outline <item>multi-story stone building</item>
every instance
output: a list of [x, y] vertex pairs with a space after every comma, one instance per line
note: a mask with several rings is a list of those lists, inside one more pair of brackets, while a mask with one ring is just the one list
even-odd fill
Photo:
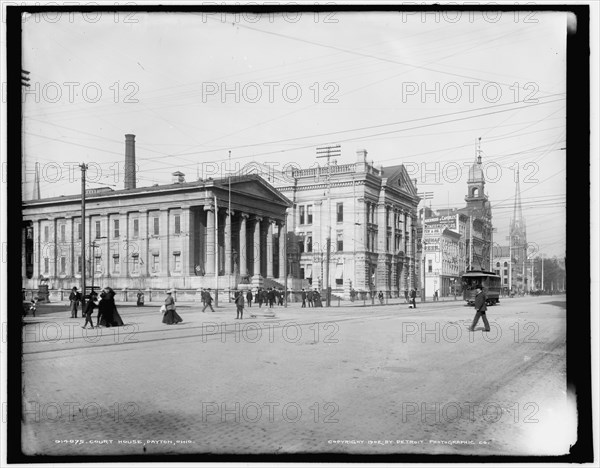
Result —
[[[182, 172], [174, 171], [172, 184], [136, 188], [134, 166], [131, 162], [135, 157], [132, 135], [126, 135], [125, 190], [101, 189], [86, 191], [85, 239], [83, 235], [80, 195], [31, 200], [23, 203], [23, 288], [35, 290], [42, 280], [52, 289], [69, 289], [75, 285], [80, 287], [82, 269], [86, 268], [87, 283], [103, 287], [138, 289], [155, 288], [197, 289], [202, 287], [237, 288], [240, 283], [260, 286], [267, 279], [284, 278], [285, 271], [286, 210], [293, 204], [259, 176], [253, 175], [185, 182]], [[85, 248], [86, 264], [82, 262], [81, 248]]]
[[[419, 200], [415, 186], [403, 165], [376, 168], [373, 164], [368, 162], [366, 150], [358, 150], [356, 163], [339, 165], [334, 162], [328, 166], [290, 170], [285, 177], [275, 181], [275, 187], [293, 203], [293, 208], [288, 211], [287, 223], [293, 243], [297, 245], [296, 254], [292, 259], [290, 274], [305, 280], [313, 287], [322, 288], [324, 284], [324, 275], [329, 272], [329, 284], [334, 294], [349, 298], [351, 290], [369, 292], [381, 290], [394, 297], [415, 286], [415, 242], [416, 210]], [[327, 240], [329, 236], [330, 242], [329, 264], [327, 269]]]
[[425, 230], [423, 234], [423, 250], [425, 274], [425, 289], [426, 297], [432, 297], [437, 290], [439, 296], [449, 296], [460, 289], [461, 276], [466, 270], [466, 234], [468, 222], [468, 217], [460, 212], [456, 214], [425, 218]]

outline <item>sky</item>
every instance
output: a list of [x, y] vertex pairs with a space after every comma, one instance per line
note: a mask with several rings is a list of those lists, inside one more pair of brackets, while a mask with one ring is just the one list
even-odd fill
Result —
[[31, 87], [24, 94], [24, 199], [32, 198], [34, 165], [40, 163], [42, 197], [79, 194], [81, 186], [79, 163], [90, 164], [88, 187], [123, 188], [125, 134], [136, 134], [137, 187], [171, 182], [172, 171], [185, 172], [187, 182], [200, 177], [218, 177], [254, 161], [282, 169], [289, 165], [306, 168], [317, 165], [316, 148], [328, 145], [341, 145], [337, 164], [355, 162], [357, 150], [364, 148], [375, 166], [405, 164], [420, 192], [432, 192], [431, 208], [462, 207], [467, 190], [468, 167], [474, 162], [479, 141], [495, 228], [494, 241], [506, 245], [518, 174], [528, 242], [546, 256], [565, 256], [566, 192], [566, 14], [550, 12], [461, 12], [427, 13], [414, 12], [300, 13], [296, 14], [150, 13], [145, 12], [36, 14], [23, 18], [23, 67], [30, 72]]

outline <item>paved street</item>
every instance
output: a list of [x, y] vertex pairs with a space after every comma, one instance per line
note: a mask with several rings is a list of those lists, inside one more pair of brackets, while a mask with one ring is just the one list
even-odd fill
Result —
[[298, 304], [276, 309], [276, 318], [249, 318], [248, 308], [243, 321], [235, 320], [234, 304], [224, 304], [214, 313], [203, 313], [196, 304], [177, 304], [183, 324], [163, 326], [158, 306], [118, 308], [126, 325], [115, 329], [82, 330], [83, 318], [71, 319], [67, 307], [24, 319], [23, 393], [26, 411], [23, 428], [24, 452], [31, 454], [62, 454], [273, 453], [323, 452], [384, 454], [399, 453], [494, 454], [563, 454], [575, 426], [566, 396], [566, 296], [543, 296], [505, 299], [487, 312], [493, 328], [490, 333], [467, 331], [475, 311], [459, 301], [418, 304], [416, 311], [403, 304], [363, 307], [350, 306], [302, 310]]

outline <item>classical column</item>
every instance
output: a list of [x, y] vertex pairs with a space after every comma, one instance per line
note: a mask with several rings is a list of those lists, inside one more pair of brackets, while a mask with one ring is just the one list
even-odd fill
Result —
[[139, 267], [140, 275], [145, 276], [149, 276], [149, 260], [148, 256], [149, 246], [148, 223], [149, 215], [148, 210], [144, 209], [140, 210], [138, 227], [139, 231], [138, 235], [139, 249]]
[[130, 248], [129, 223], [129, 214], [126, 212], [121, 212], [120, 215], [119, 222], [120, 238], [119, 245], [123, 245], [122, 246], [119, 259], [120, 263], [120, 276], [127, 278], [129, 277], [129, 264], [130, 266], [129, 257]]
[[225, 258], [224, 275], [232, 275], [232, 256], [231, 219], [234, 214], [234, 210], [226, 210], [225, 225], [224, 237], [225, 251]]
[[269, 219], [268, 222], [267, 241], [266, 239], [267, 245], [267, 278], [273, 278], [273, 236], [273, 230], [274, 220]]
[[287, 226], [285, 221], [281, 221], [279, 227], [279, 266], [278, 279], [286, 278], [287, 274], [286, 269], [286, 231], [287, 233], [286, 226]]
[[168, 208], [162, 208], [160, 211], [159, 231], [160, 253], [161, 261], [160, 259], [161, 266], [160, 271], [165, 276], [170, 276], [170, 225], [170, 214]]
[[261, 276], [260, 266], [261, 264], [260, 233], [260, 225], [263, 218], [256, 215], [255, 219], [255, 223], [253, 243], [254, 257], [254, 274], [253, 276], [257, 277]]
[[76, 272], [76, 267], [75, 244], [75, 218], [71, 216], [66, 217], [65, 238], [65, 244], [62, 249], [67, 253], [67, 263], [66, 272], [67, 276], [74, 277]]
[[189, 266], [193, 264], [191, 253], [193, 246], [192, 230], [190, 228], [190, 218], [191, 214], [189, 206], [182, 206], [181, 209], [180, 225], [181, 265], [181, 274], [184, 276], [194, 275], [194, 270]]
[[53, 264], [51, 267], [51, 274], [54, 278], [58, 278], [58, 262], [59, 264], [58, 255], [58, 222], [57, 218], [52, 219], [53, 241], [52, 247], [53, 255]]
[[103, 272], [105, 277], [110, 277], [110, 259], [111, 255], [110, 246], [110, 218], [108, 214], [104, 214], [100, 216], [101, 226], [101, 237], [104, 232], [105, 239], [102, 239], [101, 248], [102, 256], [102, 260], [104, 264], [104, 270]]
[[213, 275], [215, 274], [215, 256], [216, 250], [215, 227], [215, 217], [216, 211], [214, 205], [205, 205], [204, 207], [207, 217], [206, 229], [207, 233], [207, 240], [205, 249], [206, 253], [206, 258], [204, 270], [206, 276]]
[[385, 220], [386, 205], [383, 203], [378, 203], [376, 210], [377, 221], [376, 222], [378, 226], [377, 240], [377, 244], [376, 251], [381, 254], [386, 252], [385, 246], [387, 230], [386, 219]]
[[247, 257], [248, 259], [247, 250], [246, 227], [246, 222], [249, 217], [250, 216], [246, 213], [241, 212], [240, 215], [240, 231], [239, 235], [240, 243], [240, 253], [239, 257], [240, 261], [240, 276], [247, 276]]
[[33, 284], [38, 284], [39, 277], [42, 273], [42, 269], [43, 259], [41, 248], [41, 242], [42, 232], [41, 225], [42, 223], [40, 219], [39, 219], [34, 222], [33, 234], [34, 238], [34, 255], [33, 259], [34, 263], [34, 277], [35, 283]]

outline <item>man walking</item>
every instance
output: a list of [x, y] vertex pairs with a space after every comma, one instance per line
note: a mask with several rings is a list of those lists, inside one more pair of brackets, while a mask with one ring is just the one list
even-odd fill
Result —
[[413, 308], [416, 308], [416, 289], [413, 288], [411, 291], [411, 295], [412, 303]]
[[210, 291], [212, 290], [209, 288], [205, 291], [204, 295], [205, 305], [202, 311], [202, 312], [206, 312], [205, 311], [208, 306], [212, 310], [210, 311], [215, 312], [212, 306], [212, 299], [213, 301]]
[[72, 291], [69, 296], [71, 312], [71, 318], [77, 318], [78, 307], [81, 300], [81, 294], [77, 291], [77, 287], [73, 286]]
[[304, 308], [306, 307], [306, 303], [307, 295], [305, 290], [303, 287], [301, 294], [302, 303], [301, 307]]
[[248, 307], [251, 307], [251, 303], [253, 299], [253, 294], [251, 290], [248, 290], [247, 295], [246, 293], [246, 298], [248, 305]]
[[237, 310], [237, 314], [236, 319], [243, 319], [244, 300], [243, 293], [242, 291], [238, 291], [236, 294], [235, 298], [235, 302]]
[[479, 285], [477, 288], [477, 294], [475, 298], [475, 305], [476, 313], [472, 324], [469, 331], [475, 331], [475, 327], [481, 317], [484, 323], [486, 332], [490, 332], [490, 326], [486, 316], [486, 312], [487, 308], [486, 304], [487, 298], [485, 293]]
[[307, 295], [308, 307], [312, 307], [314, 306], [313, 301], [314, 294], [312, 290], [309, 290]]
[[269, 308], [272, 309], [275, 301], [275, 291], [271, 288], [268, 289], [267, 297]]

